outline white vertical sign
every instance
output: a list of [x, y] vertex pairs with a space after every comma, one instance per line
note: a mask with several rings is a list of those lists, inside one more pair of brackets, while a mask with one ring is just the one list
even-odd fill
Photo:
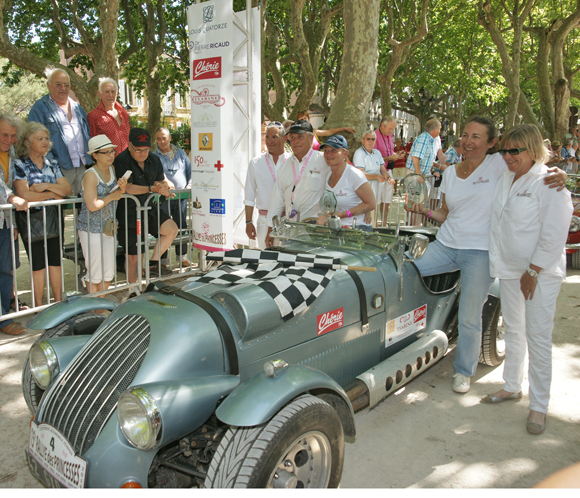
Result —
[[232, 0], [216, 0], [192, 5], [188, 9], [188, 30], [190, 57], [190, 64], [192, 155], [192, 195], [195, 200], [193, 204], [193, 245], [199, 249], [214, 251], [233, 249], [233, 213], [234, 209], [233, 194], [234, 169], [232, 156], [233, 142], [232, 122], [233, 112], [232, 88], [233, 84], [232, 21], [233, 9]]

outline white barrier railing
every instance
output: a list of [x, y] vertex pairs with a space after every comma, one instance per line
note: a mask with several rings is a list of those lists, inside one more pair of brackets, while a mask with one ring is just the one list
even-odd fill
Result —
[[[82, 278], [87, 277], [89, 282], [93, 282], [93, 269], [85, 263], [77, 229], [80, 208], [84, 200], [80, 198], [67, 198], [67, 199], [28, 203], [30, 208], [42, 208], [44, 221], [46, 218], [46, 208], [50, 206], [58, 206], [58, 237], [59, 259], [61, 271], [59, 284], [62, 292], [76, 291], [86, 293]], [[32, 265], [24, 252], [19, 257], [21, 265], [17, 266], [14, 230], [10, 230], [12, 258], [13, 287], [15, 299], [16, 311], [8, 314], [11, 319], [40, 311], [53, 304], [54, 299], [48, 261], [49, 257], [46, 235], [44, 241], [45, 300], [47, 304], [37, 303], [34, 294], [34, 282]], [[149, 209], [160, 209], [160, 204], [152, 205], [153, 200], [159, 197], [158, 194], [150, 194], [143, 207], [136, 196], [125, 194], [119, 202], [135, 201], [138, 225], [144, 233], [145, 247], [139, 241], [139, 234], [137, 238], [137, 282], [129, 283], [126, 276], [126, 268], [122, 271], [115, 266], [114, 276], [109, 289], [91, 293], [92, 296], [100, 296], [113, 292], [132, 289], [136, 292], [141, 292], [142, 285], [148, 285], [151, 279], [149, 272], [150, 251], [144, 248], [150, 249], [153, 242], [148, 237], [148, 218], [146, 214]], [[171, 190], [187, 203], [186, 228], [181, 228], [184, 224], [182, 219], [176, 221], [180, 230], [172, 245], [179, 244], [187, 245], [189, 261], [191, 258], [191, 198], [189, 189]], [[115, 233], [114, 239], [115, 255], [108, 255], [101, 252], [101, 282], [104, 281], [104, 262], [106, 258], [125, 256]], [[0, 208], [5, 214], [7, 226], [15, 226], [15, 208], [10, 204], [2, 204]], [[29, 210], [27, 215], [28, 237], [28, 254], [32, 254], [32, 243], [30, 239]], [[26, 311], [19, 308], [18, 298], [26, 299], [29, 307]], [[172, 278], [182, 275], [186, 269], [180, 260], [179, 272], [167, 278]], [[73, 287], [70, 278], [65, 279], [65, 268], [75, 276]], [[90, 261], [91, 244], [87, 244], [87, 255]], [[172, 251], [168, 250], [169, 256], [169, 266], [173, 267], [171, 255]], [[125, 234], [125, 248], [128, 244], [128, 229]], [[25, 261], [28, 260], [30, 270], [26, 271]], [[125, 226], [127, 226], [127, 209], [125, 209]], [[100, 210], [101, 221], [106, 209]], [[89, 215], [87, 231], [91, 231]], [[143, 265], [145, 269], [144, 279], [139, 278], [143, 273]], [[125, 278], [120, 278], [119, 273], [125, 273]], [[144, 265], [140, 255], [144, 255]], [[158, 223], [157, 234], [160, 228]], [[25, 285], [22, 281], [30, 283]]]

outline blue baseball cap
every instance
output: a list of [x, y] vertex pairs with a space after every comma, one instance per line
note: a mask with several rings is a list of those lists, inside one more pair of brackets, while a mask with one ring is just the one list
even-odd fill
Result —
[[343, 148], [347, 150], [348, 150], [348, 144], [346, 139], [342, 136], [337, 134], [332, 136], [328, 138], [324, 144], [320, 147], [321, 151], [324, 147], [329, 146], [335, 148], [333, 149], [338, 149]]

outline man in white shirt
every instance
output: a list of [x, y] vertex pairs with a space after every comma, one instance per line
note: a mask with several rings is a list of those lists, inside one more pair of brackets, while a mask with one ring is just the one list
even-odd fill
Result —
[[273, 227], [272, 218], [285, 212], [285, 216], [291, 220], [300, 221], [313, 217], [318, 218], [320, 199], [325, 189], [325, 181], [330, 170], [321, 152], [312, 150], [314, 134], [312, 126], [308, 121], [298, 120], [289, 128], [288, 137], [293, 153], [280, 168], [270, 200], [267, 217], [268, 233], [266, 237], [266, 246], [271, 247], [275, 241], [269, 235]]
[[[279, 169], [292, 154], [285, 150], [286, 134], [285, 128], [278, 122], [272, 122], [266, 128], [265, 144], [268, 151], [254, 158], [249, 162], [245, 186], [245, 197], [244, 201], [246, 222], [246, 233], [251, 241], [252, 239], [260, 250], [266, 248], [266, 238], [268, 226], [266, 221], [271, 194], [274, 187]], [[258, 209], [258, 218], [255, 226], [253, 221], [254, 208]]]

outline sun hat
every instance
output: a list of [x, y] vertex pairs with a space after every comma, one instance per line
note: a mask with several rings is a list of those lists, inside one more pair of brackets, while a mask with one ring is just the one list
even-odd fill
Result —
[[87, 154], [90, 155], [102, 149], [109, 148], [117, 148], [117, 145], [114, 145], [106, 135], [98, 135], [93, 137], [89, 140], [88, 145], [89, 150], [88, 150]]

